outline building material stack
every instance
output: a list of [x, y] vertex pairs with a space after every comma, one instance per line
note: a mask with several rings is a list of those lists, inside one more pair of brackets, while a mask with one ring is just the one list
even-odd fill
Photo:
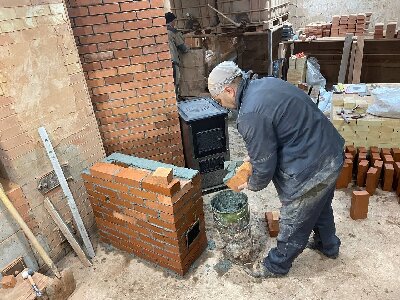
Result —
[[384, 37], [384, 23], [376, 23], [375, 26], [374, 35], [374, 39], [380, 39]]
[[393, 21], [392, 21], [387, 24], [386, 33], [386, 34], [385, 38], [390, 39], [394, 39], [396, 37], [397, 29], [397, 22]]
[[306, 25], [304, 33], [305, 33], [306, 37], [314, 36], [318, 38], [327, 37], [331, 36], [331, 30], [332, 24], [328, 23], [316, 22], [318, 23], [311, 23], [307, 25]]
[[[332, 123], [346, 141], [346, 143], [366, 147], [376, 146], [380, 148], [396, 148], [400, 146], [400, 119], [386, 118], [379, 117], [368, 114], [365, 114], [367, 107], [374, 102], [374, 97], [370, 96], [362, 97], [356, 94], [334, 94], [332, 105]], [[358, 119], [354, 119], [350, 118], [348, 123], [337, 113], [344, 109], [345, 111], [349, 111], [358, 105], [356, 114], [363, 116]]]

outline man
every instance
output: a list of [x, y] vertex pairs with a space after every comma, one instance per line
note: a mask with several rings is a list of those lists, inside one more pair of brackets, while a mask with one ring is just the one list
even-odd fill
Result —
[[184, 39], [182, 33], [178, 31], [175, 27], [175, 22], [176, 16], [171, 12], [167, 12], [165, 15], [167, 26], [169, 46], [172, 60], [173, 70], [173, 74], [175, 87], [175, 91], [178, 99], [180, 95], [179, 87], [180, 77], [180, 71], [179, 69], [181, 61], [180, 60], [180, 55], [188, 52], [188, 49], [184, 42]]
[[261, 262], [253, 266], [248, 272], [255, 277], [273, 277], [287, 274], [294, 260], [304, 249], [307, 245], [310, 234], [314, 231], [313, 240], [308, 247], [319, 251], [329, 258], [337, 258], [339, 251], [340, 241], [336, 234], [334, 219], [331, 203], [334, 194], [335, 184], [343, 163], [343, 152], [344, 140], [329, 121], [306, 94], [296, 87], [282, 80], [270, 77], [259, 79], [251, 79], [249, 73], [245, 73], [232, 62], [222, 62], [213, 69], [208, 78], [208, 87], [212, 96], [224, 107], [238, 110], [237, 129], [244, 139], [253, 171], [246, 184], [242, 185], [240, 189], [246, 188], [253, 191], [263, 190], [272, 179], [277, 191], [282, 205], [280, 212], [280, 230], [277, 240], [277, 247], [270, 250], [268, 256]]

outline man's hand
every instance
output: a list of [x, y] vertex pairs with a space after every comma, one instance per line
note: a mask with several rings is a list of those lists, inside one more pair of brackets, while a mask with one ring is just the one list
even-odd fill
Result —
[[238, 190], [243, 191], [241, 190], [247, 189], [248, 185], [247, 181], [246, 183], [242, 184], [243, 185], [238, 186]]

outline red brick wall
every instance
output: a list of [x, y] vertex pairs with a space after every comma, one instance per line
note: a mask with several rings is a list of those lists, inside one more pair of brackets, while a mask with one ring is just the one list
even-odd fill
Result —
[[[189, 172], [185, 179], [174, 176], [167, 181], [155, 176], [154, 172], [144, 169], [128, 166], [123, 162], [119, 161], [111, 163], [106, 161], [95, 164], [88, 173], [83, 174], [85, 184], [94, 213], [96, 221], [102, 241], [109, 243], [122, 250], [133, 253], [138, 256], [184, 275], [193, 263], [205, 249], [207, 242], [205, 231], [205, 227], [200, 175], [195, 171], [179, 168], [183, 172]], [[198, 221], [200, 232], [188, 247], [186, 232]], [[142, 165], [149, 164], [147, 160], [131, 158]], [[125, 162], [131, 157], [124, 157]], [[157, 166], [152, 162], [153, 168]]]
[[180, 165], [184, 164], [178, 115], [174, 90], [171, 62], [166, 31], [162, 0], [139, 1], [111, 0], [66, 0], [69, 15], [99, 126], [104, 145], [107, 153], [118, 152]]

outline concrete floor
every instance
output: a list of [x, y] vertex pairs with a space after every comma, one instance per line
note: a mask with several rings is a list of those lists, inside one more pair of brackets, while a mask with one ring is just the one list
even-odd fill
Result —
[[[77, 283], [77, 288], [70, 300], [100, 299], [284, 299], [400, 299], [400, 207], [395, 193], [387, 193], [377, 189], [377, 194], [370, 199], [368, 219], [354, 222], [349, 216], [351, 189], [336, 192], [333, 203], [338, 235], [342, 241], [341, 253], [337, 260], [328, 259], [313, 251], [306, 249], [297, 259], [287, 277], [261, 280], [251, 278], [243, 270], [241, 266], [233, 264], [225, 259], [220, 238], [214, 227], [210, 207], [211, 194], [204, 197], [207, 229], [209, 247], [195, 263], [186, 276], [182, 278], [164, 269], [104, 244], [99, 244], [93, 267], [89, 268], [83, 267], [77, 258], [71, 254], [60, 263], [60, 267], [72, 267]], [[252, 221], [252, 231], [256, 249], [262, 248], [259, 254], [260, 259], [277, 240], [267, 237], [263, 217], [265, 211], [279, 208], [279, 202], [272, 183], [266, 190], [256, 193], [248, 192]], [[246, 152], [241, 139], [234, 126], [230, 126], [231, 159], [242, 159]]]

